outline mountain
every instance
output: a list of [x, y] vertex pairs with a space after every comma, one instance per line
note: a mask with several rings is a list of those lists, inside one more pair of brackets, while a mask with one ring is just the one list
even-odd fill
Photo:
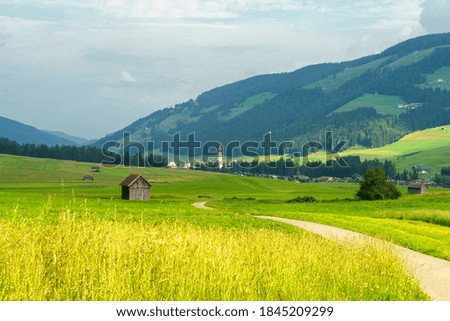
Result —
[[41, 128], [41, 131], [58, 137], [73, 142], [74, 145], [80, 146], [85, 144], [89, 144], [91, 142], [87, 139], [83, 138], [66, 134], [62, 132], [58, 131], [52, 131], [42, 130]]
[[57, 136], [50, 133], [39, 130], [37, 128], [0, 116], [0, 136], [15, 141], [20, 144], [43, 144], [51, 146], [54, 145], [77, 145], [76, 143], [70, 140], [63, 138]]
[[157, 111], [96, 142], [97, 147], [109, 141], [121, 141], [125, 132], [130, 134], [133, 141], [147, 142], [152, 141], [158, 149], [162, 141], [171, 141], [174, 134], [180, 133], [182, 141], [192, 132], [200, 142], [215, 140], [224, 145], [232, 141], [262, 140], [264, 134], [271, 131], [273, 141], [294, 141], [294, 147], [300, 150], [304, 142], [312, 140], [323, 141], [324, 131], [333, 131], [335, 139], [348, 141], [347, 147], [357, 145], [377, 147], [394, 142], [406, 134], [418, 130], [450, 123], [450, 33], [423, 36], [408, 40], [377, 54], [346, 62], [311, 65], [292, 72], [256, 76], [204, 92], [195, 99]]

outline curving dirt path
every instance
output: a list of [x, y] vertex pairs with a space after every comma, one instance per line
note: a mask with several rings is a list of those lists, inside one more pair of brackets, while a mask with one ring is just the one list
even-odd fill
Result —
[[199, 209], [208, 210], [213, 210], [213, 208], [212, 207], [206, 206], [206, 203], [208, 202], [196, 202], [198, 203], [194, 203], [191, 205]]
[[406, 248], [392, 244], [382, 240], [358, 233], [334, 227], [315, 223], [282, 218], [266, 216], [255, 216], [264, 219], [268, 219], [293, 225], [317, 234], [329, 239], [336, 240], [343, 240], [351, 238], [379, 243], [385, 245], [389, 245], [395, 250], [399, 252], [405, 259], [407, 266], [413, 273], [413, 274], [418, 281], [424, 292], [428, 294], [432, 300], [441, 301], [450, 301], [450, 261], [440, 259], [410, 250]]
[[[399, 253], [405, 260], [408, 269], [410, 269], [424, 291], [432, 300], [439, 301], [450, 301], [450, 261], [437, 258], [413, 251], [409, 249], [390, 243], [386, 241], [355, 232], [321, 224], [284, 218], [265, 216], [254, 216], [258, 218], [268, 219], [285, 223], [290, 224], [332, 240], [345, 240], [352, 239], [361, 240], [378, 243], [385, 246], [388, 245]], [[206, 202], [198, 202], [191, 205], [199, 209], [206, 210], [213, 210], [213, 208], [206, 206]]]

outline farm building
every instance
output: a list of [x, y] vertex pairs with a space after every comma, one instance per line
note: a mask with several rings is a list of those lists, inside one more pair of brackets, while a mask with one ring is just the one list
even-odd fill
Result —
[[427, 193], [427, 187], [425, 183], [417, 182], [416, 183], [412, 183], [408, 185], [408, 193], [411, 194], [423, 194]]
[[167, 166], [167, 168], [169, 168], [176, 169], [177, 167], [176, 163], [172, 161], [173, 162], [169, 162]]
[[412, 169], [413, 171], [418, 173], [419, 174], [427, 174], [431, 172], [433, 170], [429, 167], [423, 166], [416, 166], [418, 165], [412, 167]]
[[138, 200], [142, 201], [150, 199], [150, 189], [152, 185], [142, 176], [138, 174], [132, 174], [122, 181], [119, 185], [122, 186], [122, 200]]

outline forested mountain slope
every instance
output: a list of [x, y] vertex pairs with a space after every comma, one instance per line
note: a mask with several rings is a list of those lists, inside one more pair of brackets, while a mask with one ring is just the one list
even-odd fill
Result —
[[223, 144], [236, 140], [242, 141], [251, 140], [261, 141], [263, 135], [271, 130], [274, 140], [293, 140], [299, 148], [306, 140], [323, 140], [324, 131], [332, 130], [336, 139], [349, 140], [348, 146], [359, 144], [368, 147], [379, 147], [397, 140], [409, 132], [450, 123], [450, 33], [418, 37], [396, 45], [378, 54], [347, 62], [312, 65], [287, 73], [257, 76], [207, 91], [196, 98], [169, 108], [162, 109], [98, 141], [95, 145], [99, 146], [108, 141], [121, 141], [124, 132], [131, 133], [131, 138], [142, 142], [153, 141], [158, 147], [161, 141], [170, 141], [174, 134], [181, 133], [182, 138], [193, 132], [200, 141], [216, 140]]

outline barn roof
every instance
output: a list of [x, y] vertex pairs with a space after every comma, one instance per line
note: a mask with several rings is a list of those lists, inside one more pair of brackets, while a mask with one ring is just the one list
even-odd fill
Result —
[[419, 188], [426, 187], [426, 184], [422, 182], [414, 182], [416, 183], [412, 183], [408, 185], [408, 188]]
[[118, 185], [122, 186], [126, 186], [129, 187], [140, 178], [144, 179], [144, 181], [148, 183], [150, 187], [151, 186], [153, 185], [145, 179], [142, 175], [138, 174], [131, 174], [126, 178]]

